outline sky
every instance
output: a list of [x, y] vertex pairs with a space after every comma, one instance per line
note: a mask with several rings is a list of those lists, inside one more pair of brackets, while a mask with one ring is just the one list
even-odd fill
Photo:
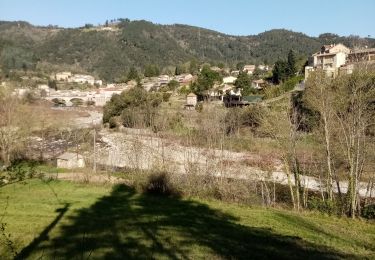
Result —
[[268, 30], [282, 28], [304, 33], [311, 36], [317, 36], [322, 33], [328, 32], [346, 36], [351, 35], [358, 35], [364, 37], [375, 37], [375, 0], [237, 0], [114, 0], [0, 0], [0, 20], [13, 21], [20, 20], [27, 21], [35, 25], [57, 25], [63, 27], [77, 27], [89, 23], [96, 25], [115, 18], [128, 18], [133, 21], [142, 19], [161, 24], [172, 24], [176, 23], [192, 25], [215, 30], [224, 33], [234, 35], [254, 35]]

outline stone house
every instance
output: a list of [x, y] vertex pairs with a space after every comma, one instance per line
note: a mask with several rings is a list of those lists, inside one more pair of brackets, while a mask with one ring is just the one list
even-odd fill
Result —
[[194, 109], [197, 104], [197, 98], [196, 94], [192, 93], [191, 93], [187, 95], [186, 103], [185, 107], [188, 109]]

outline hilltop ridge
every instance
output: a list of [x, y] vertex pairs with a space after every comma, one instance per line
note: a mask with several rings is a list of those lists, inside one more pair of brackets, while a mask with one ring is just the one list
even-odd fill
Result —
[[289, 50], [293, 49], [298, 55], [306, 58], [318, 49], [322, 44], [343, 43], [349, 47], [360, 45], [364, 46], [375, 47], [375, 40], [370, 38], [362, 38], [355, 36], [343, 37], [330, 33], [323, 34], [318, 37], [311, 37], [305, 34], [284, 29], [276, 29], [264, 32], [257, 35], [241, 36], [233, 36], [207, 29], [181, 24], [165, 25], [155, 24], [144, 20], [136, 21], [121, 18], [121, 22], [109, 25], [116, 30], [96, 30], [105, 26], [97, 27], [90, 25], [78, 28], [60, 28], [56, 26], [34, 26], [27, 22], [19, 21], [14, 22], [0, 21], [0, 48], [1, 66], [3, 70], [41, 67], [45, 69], [67, 68], [92, 73], [105, 80], [112, 81], [121, 77], [133, 66], [141, 70], [148, 64], [156, 64], [163, 69], [194, 60], [216, 64], [223, 63], [234, 68], [238, 62], [257, 64], [273, 64], [277, 59], [286, 57]]

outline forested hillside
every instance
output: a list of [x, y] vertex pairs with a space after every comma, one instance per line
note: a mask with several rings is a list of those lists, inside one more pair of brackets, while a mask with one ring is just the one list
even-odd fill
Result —
[[193, 60], [215, 64], [223, 63], [234, 68], [238, 62], [273, 64], [277, 59], [286, 57], [289, 50], [293, 49], [297, 55], [306, 57], [319, 49], [320, 45], [341, 42], [349, 46], [375, 46], [375, 40], [370, 38], [344, 37], [329, 33], [323, 34], [319, 37], [310, 37], [304, 34], [281, 29], [268, 31], [257, 35], [247, 36], [232, 36], [201, 28], [184, 25], [160, 25], [145, 21], [131, 21], [123, 19], [117, 24], [112, 26], [112, 30], [101, 30], [97, 27], [86, 27], [71, 29], [58, 28], [53, 26], [45, 27], [33, 26], [26, 22], [0, 22], [0, 60], [2, 70], [6, 72], [12, 69], [22, 69], [26, 70], [35, 69], [53, 70], [67, 68], [67, 69], [92, 73], [105, 80], [112, 81], [120, 78], [133, 66], [137, 67], [141, 72], [147, 64], [155, 64], [162, 68], [169, 66], [173, 66]]

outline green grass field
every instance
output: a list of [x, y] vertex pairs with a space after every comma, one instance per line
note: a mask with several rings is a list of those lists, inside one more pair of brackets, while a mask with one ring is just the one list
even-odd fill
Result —
[[302, 259], [375, 258], [375, 226], [373, 222], [332, 217], [310, 212], [299, 214], [285, 210], [251, 207], [214, 201], [189, 200], [161, 197], [139, 194], [130, 188], [123, 185], [111, 186], [81, 184], [59, 181], [45, 182], [38, 179], [0, 187], [0, 222], [4, 224], [0, 236], [0, 259], [12, 258], [16, 255], [18, 259], [127, 259], [131, 258], [186, 259]]

